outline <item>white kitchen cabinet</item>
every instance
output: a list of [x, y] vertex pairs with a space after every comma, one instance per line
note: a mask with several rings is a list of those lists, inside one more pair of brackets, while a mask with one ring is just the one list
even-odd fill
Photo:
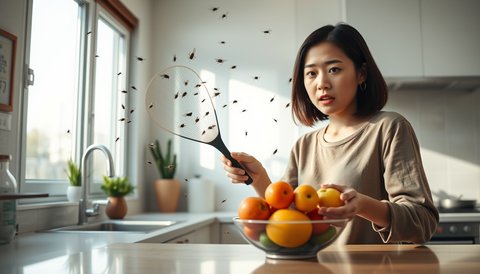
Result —
[[220, 243], [223, 244], [245, 244], [247, 243], [245, 239], [243, 238], [238, 229], [234, 224], [228, 223], [222, 223], [220, 226]]
[[210, 226], [206, 226], [206, 227], [199, 228], [195, 230], [183, 235], [167, 241], [166, 243], [180, 243], [178, 244], [187, 243], [209, 244], [212, 243]]
[[425, 76], [480, 76], [480, 10], [480, 1], [476, 0], [421, 0], [421, 25], [423, 40], [423, 44], [424, 72]]
[[344, 21], [344, 10], [343, 1], [333, 0], [297, 0], [295, 3], [295, 26], [296, 48], [297, 50], [308, 35], [317, 29], [325, 25], [331, 24], [333, 25], [341, 21]]
[[385, 77], [421, 77], [423, 74], [422, 51], [420, 21], [420, 0], [347, 0], [346, 5], [346, 21], [360, 32], [366, 41], [369, 48], [380, 70]]
[[478, 14], [480, 10], [480, 1], [475, 0], [346, 0], [346, 22], [357, 28], [364, 37], [381, 71], [386, 78], [448, 77], [463, 76], [480, 76], [480, 55], [478, 49], [480, 42], [480, 32], [478, 28], [480, 21]]

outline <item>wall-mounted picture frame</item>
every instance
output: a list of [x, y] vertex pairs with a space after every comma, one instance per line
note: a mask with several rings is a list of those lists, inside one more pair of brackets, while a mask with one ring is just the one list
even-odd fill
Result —
[[13, 89], [14, 77], [15, 65], [16, 47], [17, 37], [14, 35], [0, 28], [0, 111], [7, 112], [13, 112]]

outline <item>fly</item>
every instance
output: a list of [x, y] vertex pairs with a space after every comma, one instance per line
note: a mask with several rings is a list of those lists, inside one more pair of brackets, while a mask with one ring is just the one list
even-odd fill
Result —
[[223, 15], [222, 13], [221, 19], [226, 19], [228, 14], [229, 13], [224, 13]]
[[183, 128], [187, 126], [185, 124], [181, 124], [180, 127], [181, 128]]
[[269, 34], [273, 31], [270, 29], [266, 30], [264, 30], [263, 33], [265, 34]]
[[134, 90], [136, 90], [138, 89], [134, 86], [132, 86], [130, 87]]
[[275, 98], [275, 96], [271, 98], [270, 101], [271, 102], [273, 102]]
[[279, 121], [277, 119], [273, 118], [273, 121], [277, 123]]
[[219, 7], [214, 7], [210, 9], [212, 12], [218, 11]]
[[247, 111], [247, 109], [243, 109], [242, 112], [243, 113]]
[[204, 117], [208, 116], [210, 112], [208, 111], [207, 111], [204, 116]]
[[182, 93], [182, 98], [186, 96], [187, 94], [187, 92], [183, 92], [185, 93]]
[[179, 92], [177, 92], [174, 97], [174, 99], [177, 99], [179, 95]]
[[185, 86], [187, 86], [189, 82], [188, 80], [185, 80], [184, 83]]
[[197, 117], [196, 116], [195, 123], [198, 123], [200, 119], [201, 118]]
[[273, 151], [273, 155], [275, 155], [278, 151], [278, 149], [276, 149]]
[[121, 92], [126, 94], [127, 92], [127, 90], [122, 90]]
[[215, 92], [213, 96], [214, 97], [216, 97], [220, 95], [222, 93], [218, 92]]
[[253, 79], [255, 80], [259, 80], [260, 77], [258, 76], [254, 76]]
[[285, 106], [285, 108], [288, 108], [290, 105], [290, 103], [287, 103]]
[[122, 109], [126, 110], [125, 109], [125, 106], [123, 104], [121, 105]]
[[121, 122], [125, 121], [125, 118], [120, 118], [119, 121]]
[[187, 112], [189, 113], [183, 114], [188, 117], [192, 116], [193, 113], [191, 112]]
[[170, 79], [170, 76], [167, 74], [161, 74], [160, 76], [164, 79]]
[[176, 62], [177, 58], [175, 54], [173, 56], [173, 62]]
[[194, 59], [195, 55], [195, 47], [191, 53], [189, 53], [189, 59], [192, 60]]
[[119, 72], [118, 71], [117, 76], [119, 76], [123, 73], [121, 72]]
[[226, 62], [226, 60], [225, 59], [217, 58], [215, 60], [218, 64], [222, 64]]
[[153, 104], [151, 104], [147, 107], [150, 109], [153, 108]]
[[132, 109], [128, 112], [131, 114], [136, 110], [134, 109]]
[[115, 141], [115, 142], [119, 141], [120, 137], [117, 137]]
[[208, 127], [209, 130], [213, 129], [217, 126], [216, 125], [212, 125]]
[[232, 69], [236, 69], [237, 67], [238, 66], [234, 65], [230, 67]]
[[142, 61], [146, 60], [144, 58], [137, 56], [136, 58], [137, 60], [142, 62]]

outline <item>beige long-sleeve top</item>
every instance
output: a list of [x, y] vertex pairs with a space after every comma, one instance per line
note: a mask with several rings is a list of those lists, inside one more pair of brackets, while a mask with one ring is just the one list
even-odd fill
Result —
[[439, 220], [438, 212], [433, 203], [429, 185], [423, 168], [418, 141], [411, 125], [404, 117], [397, 113], [381, 111], [374, 116], [352, 135], [340, 141], [327, 143], [324, 139], [325, 127], [306, 134], [299, 139], [292, 149], [288, 165], [283, 180], [289, 182], [295, 187], [299, 184], [311, 184], [318, 189], [322, 183], [331, 183], [350, 186], [359, 192], [386, 203], [389, 207], [391, 216], [390, 227], [386, 228], [379, 228], [372, 223], [360, 217], [355, 217], [350, 223], [344, 232], [344, 243], [363, 243], [402, 242], [425, 243], [430, 239], [434, 232]]

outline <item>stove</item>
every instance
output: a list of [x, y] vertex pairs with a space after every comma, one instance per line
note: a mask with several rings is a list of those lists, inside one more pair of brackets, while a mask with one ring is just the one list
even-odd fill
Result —
[[470, 209], [447, 210], [440, 208], [439, 209], [440, 220], [435, 233], [432, 238], [429, 244], [480, 244], [480, 208]]

